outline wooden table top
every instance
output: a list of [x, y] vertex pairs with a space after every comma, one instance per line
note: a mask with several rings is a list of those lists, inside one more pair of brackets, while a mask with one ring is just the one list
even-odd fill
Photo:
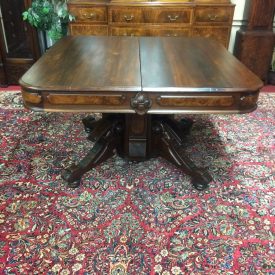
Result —
[[42, 56], [20, 80], [20, 84], [25, 87], [38, 90], [61, 91], [96, 91], [105, 90], [111, 91], [124, 90], [139, 91], [141, 82], [138, 39], [130, 39], [126, 37], [121, 38], [113, 37], [70, 36], [68, 36], [57, 43]]
[[244, 90], [255, 91], [262, 87], [262, 82], [250, 71], [220, 44], [213, 40], [204, 38], [162, 37], [155, 38], [149, 37], [140, 39], [142, 82], [143, 91], [201, 91], [230, 91], [230, 92]]
[[262, 82], [222, 46], [212, 40], [203, 38], [165, 37], [104, 37], [82, 36], [69, 36], [60, 41], [49, 50], [21, 79], [20, 83], [23, 87], [36, 90], [61, 91], [120, 91], [137, 91], [141, 90], [146, 91], [217, 91], [256, 91], [262, 86]]
[[[59, 41], [42, 56], [23, 76], [20, 80], [25, 105], [31, 109], [55, 111], [63, 110], [67, 111], [136, 112], [128, 105], [132, 99], [138, 92], [143, 93], [151, 101], [149, 113], [196, 112], [208, 112], [212, 110], [216, 112], [245, 112], [255, 110], [259, 90], [263, 85], [262, 81], [241, 63], [221, 45], [211, 39], [201, 38], [167, 37], [126, 37], [68, 36]], [[167, 101], [163, 96], [174, 98]], [[110, 99], [110, 95], [114, 95], [117, 99]], [[186, 97], [193, 97], [191, 101], [186, 100]], [[113, 100], [115, 107], [111, 106]]]

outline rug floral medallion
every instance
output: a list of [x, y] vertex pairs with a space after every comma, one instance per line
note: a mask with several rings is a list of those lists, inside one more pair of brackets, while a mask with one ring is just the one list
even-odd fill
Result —
[[243, 274], [275, 274], [275, 243], [274, 239], [275, 209], [275, 152], [274, 144], [275, 122], [275, 96], [271, 94], [261, 94], [258, 109], [252, 113], [239, 115], [189, 115], [195, 121], [192, 131], [186, 139], [185, 150], [198, 166], [208, 170], [213, 179], [208, 189], [201, 192], [194, 189], [190, 183], [190, 178], [160, 157], [143, 162], [131, 162], [115, 156], [84, 175], [79, 188], [69, 189], [60, 176], [60, 171], [86, 154], [91, 145], [86, 139], [81, 120], [86, 114], [32, 112], [24, 109], [19, 92], [1, 92], [0, 97], [0, 121], [1, 125], [0, 168], [0, 274], [83, 274], [87, 275], [102, 274], [138, 275], [145, 274], [186, 274], [190, 275]]

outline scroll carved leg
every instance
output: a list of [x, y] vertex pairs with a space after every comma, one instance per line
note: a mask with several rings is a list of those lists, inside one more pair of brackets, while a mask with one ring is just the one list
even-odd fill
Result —
[[187, 174], [191, 176], [193, 186], [198, 190], [203, 190], [208, 187], [209, 182], [212, 180], [211, 176], [205, 171], [203, 171], [196, 167], [194, 163], [187, 157], [182, 147], [182, 136], [180, 136], [180, 128], [176, 124], [172, 124], [168, 121], [159, 119], [160, 120], [154, 121], [153, 130], [155, 142], [156, 146], [158, 147], [159, 155], [180, 168]]
[[74, 188], [79, 186], [82, 175], [102, 162], [114, 155], [116, 148], [120, 141], [119, 131], [121, 130], [120, 122], [119, 120], [103, 119], [95, 124], [94, 128], [89, 135], [88, 139], [95, 141], [95, 143], [93, 147], [83, 159], [77, 164], [69, 167], [65, 169], [62, 173], [62, 177], [68, 184], [68, 186]]
[[128, 142], [130, 138], [135, 140], [135, 134], [140, 139], [142, 133], [142, 142], [150, 140], [149, 146], [150, 150], [146, 151], [146, 155], [142, 154], [138, 155], [141, 159], [150, 157], [161, 156], [181, 168], [184, 172], [192, 177], [192, 184], [196, 189], [201, 190], [207, 188], [209, 183], [212, 179], [208, 173], [197, 168], [191, 160], [186, 155], [183, 149], [183, 139], [189, 132], [192, 126], [193, 122], [185, 119], [178, 122], [169, 116], [155, 116], [150, 123], [152, 126], [152, 131], [147, 129], [137, 133], [134, 127], [135, 131], [130, 131], [126, 129], [125, 116], [121, 115], [105, 115], [99, 120], [94, 120], [91, 116], [83, 120], [85, 129], [89, 134], [88, 139], [96, 143], [94, 146], [82, 160], [77, 164], [71, 166], [63, 171], [62, 178], [67, 181], [69, 187], [75, 187], [79, 186], [82, 175], [102, 162], [106, 160], [115, 154], [115, 149], [124, 156], [130, 157], [128, 147], [123, 142]]

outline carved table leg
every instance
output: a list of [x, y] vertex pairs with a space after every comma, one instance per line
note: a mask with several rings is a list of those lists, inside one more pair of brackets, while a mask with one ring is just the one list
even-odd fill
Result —
[[171, 116], [167, 116], [155, 115], [152, 119], [152, 125], [150, 115], [144, 114], [142, 115], [104, 115], [102, 119], [96, 120], [91, 117], [83, 119], [84, 128], [89, 134], [88, 139], [96, 143], [94, 146], [82, 160], [77, 164], [71, 166], [63, 171], [62, 178], [67, 181], [69, 187], [75, 187], [79, 186], [82, 175], [97, 165], [114, 155], [116, 149], [123, 157], [128, 157], [129, 159], [142, 160], [147, 159], [151, 157], [160, 156], [166, 159], [181, 168], [184, 172], [192, 177], [192, 183], [196, 189], [201, 190], [207, 188], [208, 184], [212, 179], [208, 173], [197, 168], [191, 160], [186, 156], [182, 146], [184, 137], [188, 134], [194, 121], [186, 119], [179, 121], [174, 120]]
[[94, 127], [92, 130], [90, 127], [91, 132], [88, 139], [95, 141], [95, 143], [93, 147], [88, 153], [78, 164], [70, 166], [62, 172], [62, 178], [68, 182], [68, 186], [73, 188], [79, 186], [82, 175], [97, 165], [114, 155], [114, 151], [117, 146], [121, 141], [120, 133], [121, 131], [120, 119], [116, 119], [104, 118], [94, 123]]
[[192, 183], [195, 188], [199, 190], [203, 190], [208, 187], [209, 182], [213, 179], [211, 177], [206, 171], [202, 171], [196, 167], [192, 161], [186, 156], [184, 151], [182, 147], [182, 134], [181, 127], [175, 120], [171, 124], [171, 120], [164, 117], [160, 117], [153, 121], [153, 128], [154, 142], [156, 150], [158, 150], [158, 154], [170, 162], [181, 168], [184, 172], [192, 177]]

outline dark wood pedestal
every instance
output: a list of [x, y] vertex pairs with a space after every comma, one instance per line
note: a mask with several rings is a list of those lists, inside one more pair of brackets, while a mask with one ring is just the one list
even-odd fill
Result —
[[164, 115], [148, 115], [126, 114], [120, 115], [104, 115], [103, 118], [97, 121], [89, 117], [83, 120], [84, 125], [86, 130], [89, 134], [88, 139], [96, 143], [89, 152], [79, 163], [64, 170], [62, 174], [63, 179], [67, 181], [69, 187], [79, 187], [82, 175], [94, 167], [117, 153], [120, 156], [133, 160], [141, 161], [149, 158], [161, 156], [181, 169], [192, 178], [192, 183], [196, 189], [201, 190], [205, 189], [211, 180], [211, 176], [205, 171], [199, 170], [186, 155], [183, 148], [184, 136], [189, 133], [192, 126], [192, 120], [184, 120], [178, 121], [174, 120], [172, 116]]

